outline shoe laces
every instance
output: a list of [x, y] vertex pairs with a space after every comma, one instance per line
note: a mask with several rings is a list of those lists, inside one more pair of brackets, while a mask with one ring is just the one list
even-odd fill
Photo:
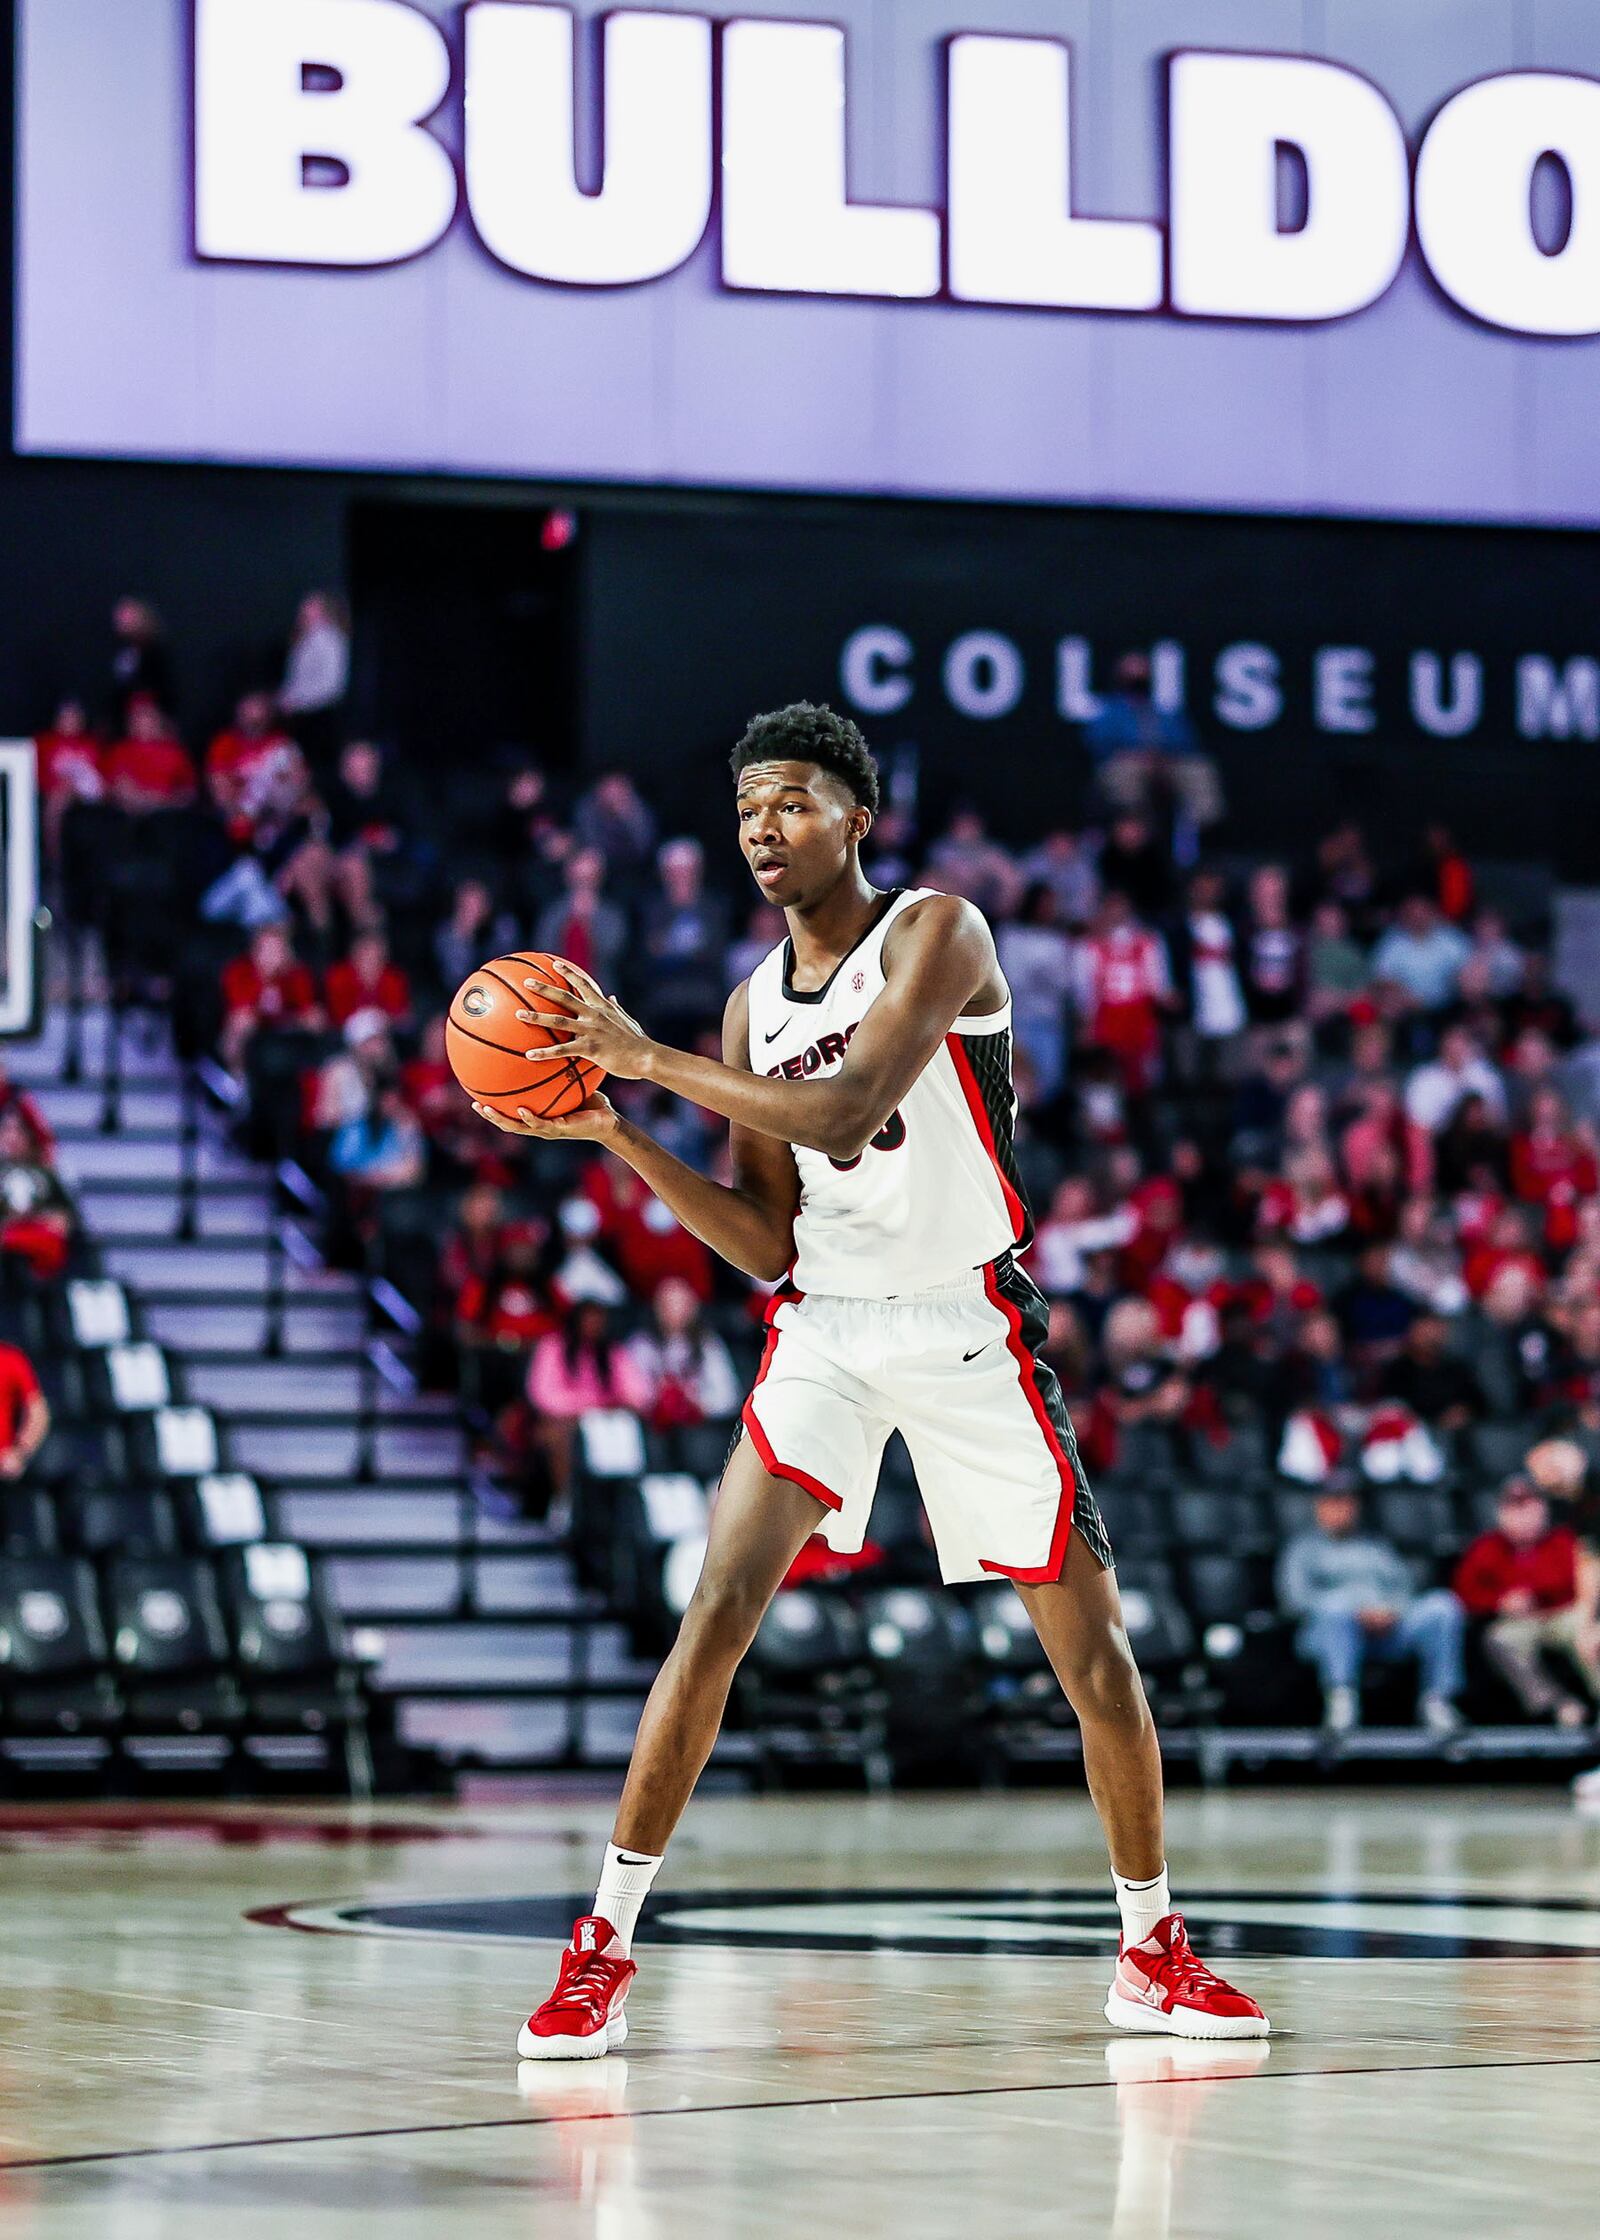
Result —
[[1180, 1930], [1171, 1947], [1147, 1972], [1164, 1982], [1180, 1995], [1191, 1993], [1222, 1982], [1193, 1950], [1184, 1931]]
[[607, 2001], [614, 1986], [615, 1961], [598, 1951], [584, 1955], [570, 1972], [558, 1995], [562, 2003], [582, 2004], [595, 2007]]

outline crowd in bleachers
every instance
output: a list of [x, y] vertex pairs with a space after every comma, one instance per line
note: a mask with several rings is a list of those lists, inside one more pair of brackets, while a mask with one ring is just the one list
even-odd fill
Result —
[[[1491, 1627], [1494, 1665], [1531, 1713], [1575, 1720], [1600, 1692], [1591, 1479], [1600, 1448], [1600, 1055], [1550, 973], [1548, 892], [1536, 871], [1468, 861], [1442, 826], [1397, 849], [1340, 820], [1302, 857], [1273, 862], [1229, 857], [1219, 777], [1134, 658], [1086, 739], [1084, 822], [1007, 845], [968, 801], [924, 831], [906, 800], [884, 811], [865, 853], [874, 881], [958, 890], [987, 911], [1014, 998], [1020, 1163], [1039, 1222], [1029, 1266], [1053, 1304], [1048, 1344], [1119, 1550], [1154, 1565], [1199, 1621], [1269, 1609], [1295, 1626], [1334, 1725], [1350, 1724], [1365, 1661], [1418, 1661], [1423, 1715], [1444, 1729], [1460, 1691], [1463, 1612]], [[484, 955], [536, 946], [594, 972], [662, 1038], [715, 1051], [724, 994], [782, 934], [782, 918], [741, 891], [733, 847], [715, 864], [626, 773], [565, 785], [531, 754], [505, 753], [441, 782], [341, 726], [348, 651], [337, 601], [308, 600], [283, 680], [249, 692], [212, 738], [178, 736], [162, 633], [144, 603], [124, 600], [104, 721], [67, 702], [39, 738], [46, 830], [68, 919], [98, 930], [127, 996], [172, 1002], [182, 1043], [233, 1080], [256, 1148], [296, 1159], [325, 1194], [327, 1250], [386, 1274], [423, 1314], [425, 1373], [462, 1386], [488, 1467], [534, 1512], [569, 1498], [574, 1422], [598, 1406], [636, 1412], [658, 1436], [736, 1418], [761, 1304], [624, 1168], [553, 1145], [514, 1146], [476, 1121], [444, 1064], [442, 1014], [452, 988]], [[716, 1172], [726, 1132], [698, 1111], [629, 1083], [618, 1096], [682, 1158]], [[884, 1564], [914, 1574], [923, 1554], [913, 1510], [882, 1514]], [[1232, 1525], [1181, 1530], [1178, 1501], [1199, 1487], [1228, 1494]], [[16, 1218], [37, 1228], [55, 1214], [45, 1191]]]

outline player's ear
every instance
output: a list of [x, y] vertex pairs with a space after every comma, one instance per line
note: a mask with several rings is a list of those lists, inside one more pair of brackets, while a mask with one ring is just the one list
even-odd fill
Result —
[[874, 819], [872, 810], [861, 803], [852, 809], [847, 820], [847, 828], [852, 840], [858, 847], [863, 844], [872, 827]]

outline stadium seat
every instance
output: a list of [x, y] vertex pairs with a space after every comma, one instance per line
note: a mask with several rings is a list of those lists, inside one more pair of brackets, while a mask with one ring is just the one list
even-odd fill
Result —
[[259, 1543], [233, 1550], [219, 1560], [228, 1618], [247, 1698], [247, 1750], [257, 1736], [285, 1733], [325, 1737], [330, 1766], [338, 1749], [352, 1793], [370, 1794], [372, 1775], [366, 1736], [367, 1705], [358, 1668], [348, 1654], [342, 1631], [320, 1580], [304, 1550], [293, 1544]]
[[1167, 1672], [1195, 1654], [1194, 1628], [1178, 1597], [1169, 1564], [1153, 1560], [1138, 1560], [1117, 1566], [1125, 1626], [1140, 1668], [1153, 1673]]
[[1175, 1544], [1182, 1549], [1238, 1553], [1259, 1547], [1264, 1537], [1259, 1506], [1249, 1493], [1190, 1486], [1176, 1491], [1170, 1501], [1171, 1536]]
[[1462, 1535], [1457, 1524], [1454, 1504], [1448, 1495], [1436, 1488], [1396, 1488], [1381, 1490], [1374, 1499], [1373, 1516], [1378, 1530], [1406, 1555], [1446, 1558], [1461, 1546]]
[[1166, 1505], [1145, 1489], [1128, 1484], [1120, 1477], [1095, 1481], [1094, 1494], [1119, 1566], [1125, 1556], [1157, 1555], [1166, 1547], [1168, 1536], [1162, 1512]]
[[1267, 1568], [1261, 1559], [1229, 1552], [1192, 1552], [1183, 1560], [1182, 1573], [1187, 1608], [1198, 1626], [1203, 1628], [1218, 1623], [1244, 1626], [1252, 1619], [1273, 1613], [1273, 1598]]
[[861, 1770], [870, 1787], [886, 1784], [891, 1770], [887, 1747], [886, 1695], [870, 1664], [861, 1621], [844, 1597], [833, 1591], [806, 1587], [780, 1590], [765, 1613], [736, 1681], [738, 1703], [755, 1745], [758, 1782], [766, 1787], [780, 1766], [791, 1764], [849, 1764]]
[[925, 1770], [948, 1777], [976, 1755], [983, 1702], [976, 1623], [968, 1609], [945, 1587], [899, 1586], [870, 1590], [861, 1598], [859, 1613], [868, 1656], [886, 1694], [890, 1753], [897, 1773]]
[[107, 1644], [92, 1569], [81, 1557], [47, 1556], [0, 1558], [0, 1707], [6, 1734], [69, 1735], [114, 1728], [120, 1713], [117, 1691], [108, 1668]]
[[90, 1489], [60, 1496], [68, 1534], [74, 1547], [92, 1558], [113, 1556], [146, 1557], [176, 1554], [179, 1542], [171, 1500], [162, 1492], [149, 1490]]
[[36, 1489], [10, 1488], [0, 1494], [0, 1555], [26, 1557], [55, 1554], [59, 1544], [55, 1506], [48, 1495]]
[[235, 1731], [245, 1719], [245, 1700], [232, 1670], [232, 1653], [212, 1569], [202, 1558], [164, 1557], [114, 1559], [106, 1568], [106, 1587], [115, 1661], [123, 1679], [129, 1727], [190, 1733]]

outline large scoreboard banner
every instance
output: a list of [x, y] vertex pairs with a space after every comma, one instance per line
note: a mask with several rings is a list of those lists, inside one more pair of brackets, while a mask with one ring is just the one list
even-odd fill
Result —
[[18, 0], [17, 443], [28, 451], [802, 490], [928, 494], [1555, 523], [1600, 522], [1600, 7], [1592, 0], [832, 0], [825, 15], [788, 0], [729, 17], [685, 5], [601, 9], [492, 0]]

